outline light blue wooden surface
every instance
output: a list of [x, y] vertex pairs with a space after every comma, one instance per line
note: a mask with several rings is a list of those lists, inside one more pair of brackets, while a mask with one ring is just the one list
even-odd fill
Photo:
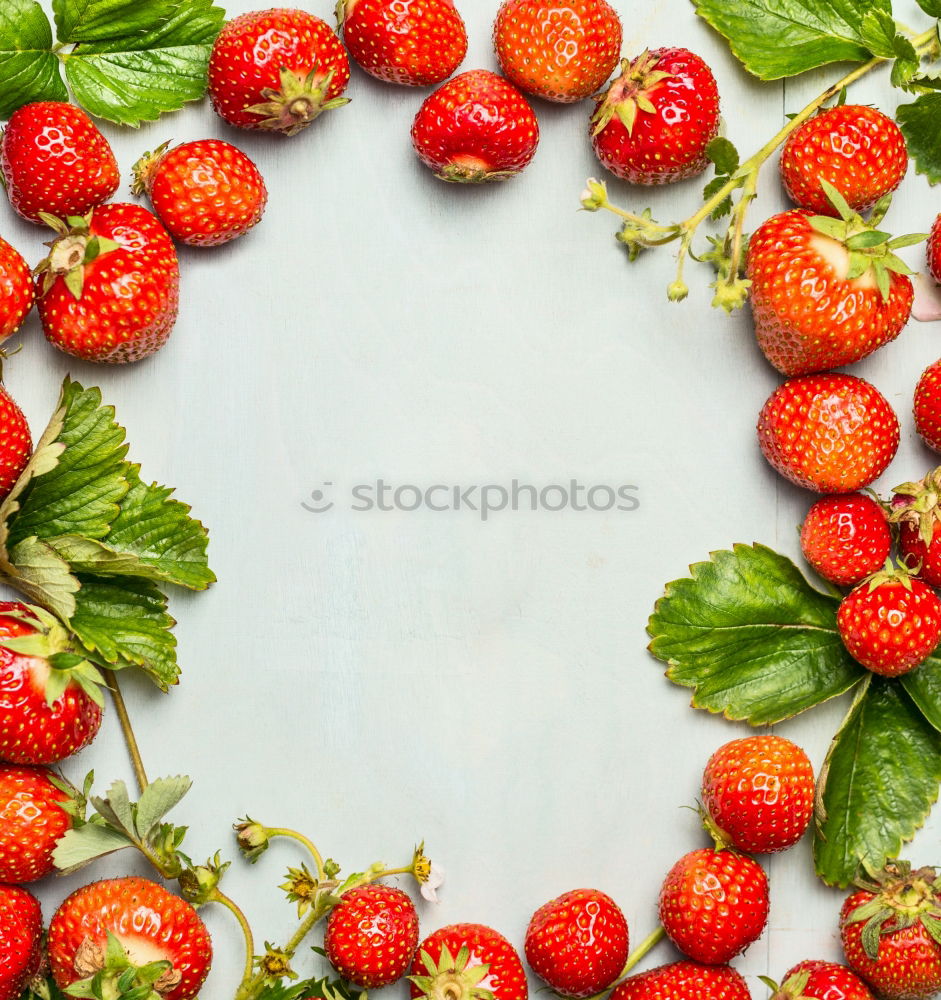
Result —
[[[7, 382], [39, 434], [64, 373], [100, 386], [124, 423], [145, 476], [173, 484], [212, 530], [211, 558], [221, 582], [204, 596], [174, 595], [184, 683], [167, 698], [138, 682], [125, 685], [150, 775], [189, 773], [196, 788], [179, 811], [193, 856], [235, 852], [228, 825], [247, 812], [267, 823], [301, 827], [350, 872], [379, 859], [402, 865], [419, 839], [448, 871], [439, 906], [421, 906], [423, 932], [459, 919], [491, 923], [519, 945], [534, 908], [564, 890], [590, 884], [611, 893], [626, 911], [635, 943], [654, 927], [658, 883], [677, 856], [705, 842], [689, 805], [710, 751], [745, 730], [692, 710], [645, 651], [645, 621], [664, 584], [713, 549], [757, 540], [799, 556], [796, 530], [811, 497], [783, 483], [764, 465], [754, 441], [754, 418], [777, 379], [754, 346], [749, 317], [711, 312], [706, 274], [692, 267], [690, 300], [672, 307], [663, 293], [672, 271], [669, 250], [647, 255], [631, 268], [613, 240], [614, 221], [576, 211], [584, 179], [600, 172], [586, 138], [590, 102], [567, 108], [537, 103], [543, 141], [530, 169], [507, 184], [463, 190], [436, 182], [412, 154], [407, 131], [424, 92], [387, 88], [354, 69], [349, 104], [290, 141], [231, 130], [204, 103], [135, 132], [109, 129], [126, 183], [135, 157], [167, 139], [226, 137], [255, 157], [271, 188], [267, 216], [249, 237], [217, 251], [182, 250], [182, 310], [170, 344], [150, 362], [115, 370], [74, 363], [45, 344], [34, 315], [25, 329], [23, 352], [4, 366]], [[671, 44], [691, 46], [712, 64], [719, 82], [727, 134], [744, 152], [752, 150], [839, 73], [829, 70], [783, 86], [751, 82], [684, 0], [615, 1], [625, 23], [625, 53]], [[380, 479], [396, 484], [579, 483], [637, 486], [635, 512], [498, 512], [484, 522], [472, 512], [358, 512], [348, 509], [348, 490]], [[769, 862], [773, 904], [769, 930], [738, 964], [759, 998], [758, 974], [779, 977], [799, 958], [837, 956], [836, 915], [842, 897], [814, 882], [808, 842]], [[933, 464], [911, 429], [910, 400], [917, 375], [941, 353], [938, 326], [912, 325], [898, 341], [854, 369], [884, 391], [903, 419], [903, 445], [881, 486], [917, 477]], [[295, 921], [276, 886], [299, 855], [279, 844], [253, 869], [236, 860], [225, 884], [266, 940], [284, 940]], [[218, 955], [204, 1000], [231, 997], [242, 963], [238, 930], [224, 911], [206, 911]], [[665, 220], [689, 215], [697, 203], [697, 181], [647, 193], [611, 180], [613, 198]], [[911, 174], [888, 220], [897, 231], [925, 230], [941, 207], [941, 195]], [[130, 775], [112, 712], [97, 744], [65, 768], [75, 780], [92, 766], [102, 781]], [[779, 728], [820, 762], [847, 704], [844, 699]], [[463, 68], [494, 67], [489, 34], [496, 0], [464, 0], [471, 47]], [[35, 264], [46, 236], [0, 207], [0, 231]], [[749, 227], [785, 205], [772, 164], [764, 175]], [[882, 76], [860, 83], [852, 96], [891, 111], [897, 99]], [[919, 835], [911, 855], [919, 862], [939, 860], [936, 820]], [[315, 515], [301, 505], [329, 481], [335, 508]], [[43, 888], [46, 911], [87, 873]], [[126, 871], [130, 859], [117, 858], [92, 872]], [[317, 0], [310, 10], [330, 21], [331, 4]], [[312, 956], [296, 964], [306, 974], [319, 968]], [[647, 965], [673, 957], [665, 945]]]

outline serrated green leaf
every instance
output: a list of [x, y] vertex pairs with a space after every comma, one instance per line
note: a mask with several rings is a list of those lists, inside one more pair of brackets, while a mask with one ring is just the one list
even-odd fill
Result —
[[863, 18], [867, 11], [891, 14], [891, 0], [872, 0], [864, 5], [856, 0], [817, 0], [812, 4], [799, 0], [742, 0], [734, 4], [726, 0], [693, 0], [697, 13], [729, 41], [733, 53], [751, 73], [766, 81], [788, 77], [834, 62], [862, 63], [870, 59], [870, 51], [862, 35]]
[[70, 571], [69, 567], [52, 548], [42, 541], [34, 537], [25, 539], [11, 548], [8, 553], [7, 574], [11, 583], [32, 602], [57, 615], [66, 624], [75, 612], [75, 595], [79, 589], [79, 580]]
[[76, 608], [70, 623], [72, 629], [94, 660], [105, 662], [117, 669], [133, 665], [141, 667], [163, 691], [178, 681], [179, 670], [176, 660], [176, 639], [170, 630], [175, 622], [166, 612], [166, 598], [153, 582], [128, 578], [101, 579], [79, 575], [81, 587], [75, 596]]
[[143, 121], [155, 120], [163, 112], [177, 110], [186, 103], [201, 98], [205, 92], [208, 60], [212, 44], [222, 25], [225, 11], [212, 5], [212, 0], [179, 0], [172, 16], [150, 30], [114, 39], [85, 43], [64, 58], [66, 78], [76, 100], [92, 114], [122, 124], [137, 126]]
[[932, 92], [921, 95], [914, 103], [900, 106], [897, 111], [897, 120], [907, 142], [909, 153], [915, 164], [917, 172], [925, 175], [931, 184], [941, 183], [941, 129], [937, 126], [941, 118], [941, 92]]
[[65, 43], [99, 41], [149, 31], [172, 16], [179, 5], [179, 0], [53, 0], [53, 8], [59, 40]]
[[895, 54], [895, 39], [897, 31], [894, 19], [890, 11], [875, 7], [865, 12], [860, 25], [860, 37], [872, 55], [884, 58], [893, 58]]
[[185, 776], [159, 778], [152, 781], [142, 793], [137, 805], [136, 826], [139, 837], [143, 840], [166, 815], [173, 808], [179, 803], [191, 788], [192, 780]]
[[901, 677], [900, 682], [909, 696], [929, 723], [941, 733], [941, 656], [936, 652], [917, 668]]
[[53, 43], [51, 26], [39, 3], [34, 0], [5, 0], [0, 6], [0, 119], [7, 119], [17, 108], [32, 101], [43, 100], [66, 101], [68, 96], [60, 74], [59, 60], [51, 50]]
[[79, 828], [70, 830], [58, 841], [52, 857], [57, 869], [64, 873], [71, 872], [97, 858], [131, 846], [132, 842], [125, 836], [116, 831], [97, 823], [87, 823]]
[[872, 675], [866, 687], [861, 688], [830, 748], [820, 780], [814, 851], [818, 875], [829, 884], [844, 887], [852, 883], [861, 862], [881, 870], [887, 858], [897, 858], [905, 842], [911, 839], [936, 801], [941, 773], [941, 733], [928, 724], [899, 683]]
[[[106, 794], [106, 803], [114, 819], [118, 820], [118, 825], [130, 833], [134, 833], [134, 818], [127, 787], [123, 781], [115, 780], [109, 788]], [[102, 799], [93, 799], [94, 806], [105, 818], [109, 818], [102, 806]]]
[[848, 655], [836, 627], [837, 600], [812, 588], [789, 559], [764, 546], [735, 545], [734, 550], [713, 553], [710, 561], [691, 566], [691, 577], [669, 583], [648, 624], [651, 653], [668, 664], [667, 676], [674, 683], [694, 689], [692, 705], [758, 726], [778, 722], [849, 690], [867, 673]]
[[941, 0], [915, 0], [919, 5], [930, 17], [941, 18]]
[[721, 136], [711, 140], [706, 149], [707, 156], [715, 166], [717, 174], [732, 175], [739, 167], [739, 155], [733, 143], [726, 138]]

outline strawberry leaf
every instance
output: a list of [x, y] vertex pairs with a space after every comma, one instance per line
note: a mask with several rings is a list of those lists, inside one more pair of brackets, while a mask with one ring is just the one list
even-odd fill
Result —
[[941, 118], [941, 92], [934, 91], [922, 95], [913, 103], [900, 106], [897, 111], [897, 121], [905, 137], [910, 155], [914, 161], [917, 172], [925, 175], [931, 184], [941, 183], [941, 131], [938, 127], [938, 123]]
[[917, 0], [918, 4], [930, 17], [941, 18], [941, 0]]
[[864, 33], [864, 19], [868, 26], [868, 34], [884, 48], [884, 17], [891, 18], [891, 0], [876, 0], [862, 4], [854, 0], [817, 0], [812, 4], [799, 0], [743, 0], [739, 3], [730, 3], [726, 0], [693, 0], [698, 14], [729, 41], [733, 53], [752, 74], [766, 81], [793, 76], [817, 67], [836, 62], [862, 63], [868, 60], [872, 53]]
[[900, 681], [909, 696], [930, 724], [941, 733], [941, 652], [937, 651], [918, 668], [903, 676]]
[[67, 101], [67, 92], [59, 73], [59, 61], [51, 50], [53, 42], [51, 26], [39, 3], [34, 0], [6, 0], [0, 7], [0, 119], [6, 119], [19, 107], [32, 101], [43, 100]]
[[149, 30], [155, 25], [171, 17], [179, 5], [177, 0], [53, 0], [53, 8], [58, 37], [61, 42], [85, 42], [107, 40]]
[[873, 675], [860, 688], [848, 714], [831, 745], [819, 782], [814, 849], [817, 872], [827, 884], [847, 887], [857, 875], [861, 863], [881, 870], [887, 858], [897, 857], [905, 842], [912, 838], [936, 801], [941, 773], [941, 734], [928, 723], [899, 683]]
[[191, 779], [184, 776], [157, 778], [144, 789], [137, 804], [135, 822], [137, 834], [144, 841], [166, 814], [180, 802], [190, 789], [192, 784]]
[[56, 868], [63, 873], [68, 873], [81, 867], [99, 857], [133, 846], [133, 842], [125, 835], [99, 822], [88, 822], [80, 827], [71, 829], [58, 841], [52, 857]]
[[836, 628], [837, 600], [813, 589], [790, 560], [761, 545], [736, 545], [733, 550], [713, 553], [710, 561], [692, 565], [691, 576], [668, 584], [648, 623], [651, 653], [668, 664], [667, 677], [676, 684], [694, 689], [692, 706], [758, 725], [778, 722], [843, 693], [857, 684], [867, 673], [847, 653]]
[[8, 557], [0, 562], [5, 572], [4, 582], [14, 586], [32, 602], [53, 613], [63, 621], [68, 621], [75, 609], [75, 597], [80, 585], [78, 579], [71, 573], [68, 565], [45, 543], [35, 537], [24, 540], [9, 550]]

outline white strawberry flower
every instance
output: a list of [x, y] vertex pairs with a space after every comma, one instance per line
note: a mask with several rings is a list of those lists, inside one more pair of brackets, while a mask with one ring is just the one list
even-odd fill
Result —
[[444, 882], [444, 870], [441, 866], [434, 863], [424, 854], [424, 843], [415, 848], [412, 865], [412, 872], [420, 887], [421, 896], [426, 900], [434, 903], [438, 903], [437, 890]]

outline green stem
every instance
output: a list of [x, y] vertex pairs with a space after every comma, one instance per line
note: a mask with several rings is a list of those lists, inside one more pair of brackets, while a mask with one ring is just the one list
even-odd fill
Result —
[[254, 958], [254, 943], [253, 934], [249, 923], [244, 913], [233, 900], [216, 887], [209, 898], [209, 902], [216, 902], [224, 906], [234, 915], [240, 926], [244, 936], [246, 951], [246, 961], [243, 976], [243, 982], [251, 978]]
[[295, 840], [304, 846], [311, 855], [315, 863], [317, 869], [318, 879], [323, 880], [325, 877], [325, 871], [322, 856], [312, 841], [304, 835], [296, 831], [286, 828], [270, 828], [266, 827], [266, 832], [269, 838], [274, 837], [283, 837]]
[[148, 787], [148, 781], [137, 741], [116, 675], [114, 671], [106, 669], [104, 673], [119, 720], [139, 789], [141, 793]]
[[610, 994], [630, 973], [665, 936], [665, 929], [659, 925], [629, 956], [625, 965], [615, 981], [607, 988], [588, 998], [588, 1000], [602, 1000]]

